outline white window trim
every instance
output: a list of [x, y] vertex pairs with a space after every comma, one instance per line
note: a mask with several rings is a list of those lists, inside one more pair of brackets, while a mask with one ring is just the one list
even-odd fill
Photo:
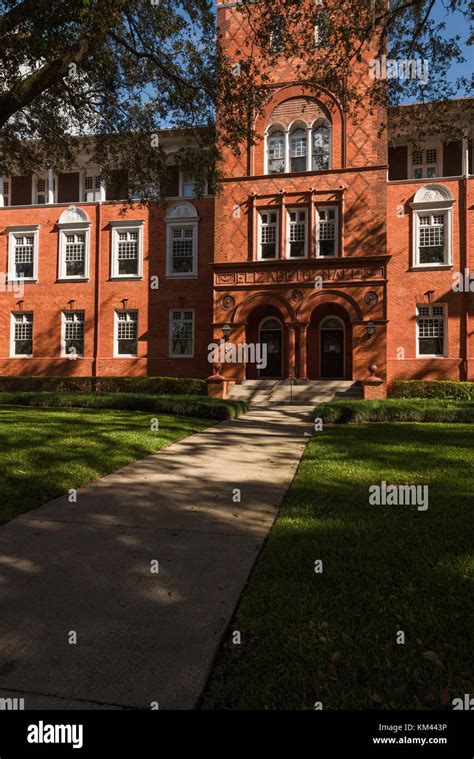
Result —
[[[143, 252], [144, 220], [121, 220], [119, 221], [110, 221], [111, 231], [111, 244], [110, 267], [110, 279], [127, 280], [137, 280], [143, 278]], [[117, 256], [118, 252], [119, 233], [126, 230], [127, 232], [138, 231], [138, 257], [137, 274], [119, 274], [118, 269], [118, 260]]]
[[[180, 279], [187, 278], [193, 278], [197, 277], [198, 265], [198, 220], [195, 218], [184, 217], [166, 221], [167, 231], [167, 259], [166, 276], [170, 278], [176, 278]], [[172, 267], [172, 249], [173, 237], [172, 232], [174, 228], [182, 228], [189, 227], [193, 229], [193, 267], [191, 272], [180, 273], [173, 272]]]
[[[309, 215], [307, 206], [299, 207], [298, 206], [292, 207], [291, 206], [286, 208], [287, 212], [286, 242], [286, 258], [292, 260], [303, 260], [308, 258], [308, 249], [309, 227], [308, 221]], [[290, 219], [290, 213], [294, 212], [298, 213], [305, 212], [305, 235], [304, 256], [291, 256], [290, 228], [291, 224]]]
[[[106, 187], [104, 179], [99, 168], [94, 169], [90, 168], [85, 170], [84, 169], [79, 172], [80, 194], [80, 203], [96, 203], [105, 202], [106, 198]], [[94, 182], [94, 188], [91, 190], [86, 190], [85, 185], [85, 179], [91, 177], [95, 179], [96, 175], [100, 177], [100, 187], [96, 188]], [[93, 193], [94, 199], [86, 200], [86, 193]]]
[[[290, 145], [291, 133], [298, 129], [306, 132], [306, 172], [318, 172], [322, 170], [313, 168], [313, 141], [315, 128], [323, 123], [329, 128], [329, 166], [327, 171], [332, 171], [333, 149], [333, 124], [325, 117], [320, 117], [310, 126], [300, 118], [296, 119], [286, 128], [277, 122], [270, 124], [267, 128], [265, 133], [264, 148], [264, 174], [271, 176], [279, 176], [290, 173], [297, 174], [304, 173], [303, 171], [297, 172], [293, 172], [291, 168]], [[284, 138], [284, 171], [280, 174], [269, 174], [269, 142], [274, 132], [282, 131]]]
[[[29, 225], [27, 226], [11, 226], [7, 227], [8, 235], [8, 282], [37, 282], [38, 276], [38, 259], [39, 237], [39, 225]], [[17, 278], [14, 265], [15, 257], [15, 242], [16, 235], [29, 235], [34, 237], [33, 250], [33, 277], [23, 277]]]
[[[0, 207], [9, 207], [11, 204], [11, 177], [6, 175], [4, 176], [0, 176]], [[9, 184], [8, 185], [9, 193], [7, 197], [9, 202], [5, 204], [5, 183]]]
[[[257, 260], [262, 261], [279, 261], [280, 245], [280, 212], [278, 208], [265, 208], [263, 207], [258, 209], [258, 229], [257, 231], [258, 237]], [[261, 232], [263, 223], [262, 220], [262, 213], [276, 213], [277, 218], [275, 226], [276, 226], [276, 254], [274, 258], [262, 258], [262, 237]]]
[[[413, 240], [412, 263], [412, 268], [419, 269], [445, 268], [452, 266], [452, 206], [446, 208], [446, 203], [440, 205], [443, 207], [435, 207], [419, 208], [413, 210]], [[423, 263], [420, 262], [420, 251], [419, 247], [420, 235], [420, 224], [419, 222], [420, 216], [433, 215], [444, 215], [445, 219], [444, 230], [444, 238], [445, 246], [443, 263], [433, 263], [435, 262]]]
[[61, 311], [61, 357], [66, 358], [73, 360], [81, 359], [85, 357], [85, 313], [84, 309], [73, 309], [73, 313], [82, 313], [84, 318], [83, 322], [84, 328], [84, 350], [83, 354], [77, 354], [75, 359], [70, 358], [71, 354], [67, 353], [65, 343], [66, 339], [65, 335], [66, 329], [66, 322], [65, 313], [71, 313], [70, 311]]
[[310, 162], [310, 171], [321, 171], [320, 169], [316, 169], [313, 165], [314, 141], [314, 133], [316, 129], [320, 126], [326, 126], [329, 132], [329, 165], [326, 171], [330, 171], [332, 169], [333, 149], [333, 134], [332, 123], [326, 118], [319, 117], [313, 124], [311, 128]]
[[[90, 232], [91, 222], [72, 222], [70, 223], [58, 223], [59, 234], [58, 245], [58, 281], [84, 281], [89, 279], [90, 242]], [[66, 249], [66, 234], [85, 234], [84, 259], [84, 275], [66, 275], [66, 269], [65, 253]]]
[[288, 130], [277, 122], [268, 126], [266, 132], [265, 137], [264, 168], [264, 174], [269, 175], [269, 142], [275, 132], [280, 132], [283, 134], [284, 144], [284, 171], [278, 174], [271, 174], [270, 176], [281, 176], [285, 173], [288, 173]]
[[[191, 308], [171, 308], [169, 311], [169, 344], [168, 357], [174, 359], [190, 359], [194, 358], [195, 354], [195, 309]], [[172, 319], [173, 312], [192, 312], [193, 316], [192, 329], [192, 353], [187, 355], [175, 354], [172, 353], [172, 333], [173, 317]]]
[[[441, 359], [449, 356], [448, 341], [448, 312], [447, 303], [435, 303], [425, 304], [421, 303], [416, 305], [416, 359]], [[432, 309], [432, 306], [443, 307], [444, 330], [443, 345], [443, 354], [419, 354], [419, 320], [425, 318], [433, 318], [431, 317], [423, 317], [418, 315], [418, 308], [421, 306], [428, 306]]]
[[34, 345], [34, 315], [33, 311], [18, 311], [16, 312], [11, 312], [11, 320], [10, 343], [10, 358], [21, 359], [29, 359], [33, 357], [33, 352], [30, 354], [16, 354], [14, 349], [15, 345], [15, 323], [16, 325], [15, 316], [22, 314], [31, 314], [32, 316], [33, 333], [32, 334], [32, 349]]
[[[114, 314], [114, 336], [113, 357], [119, 359], [125, 358], [126, 359], [134, 358], [138, 358], [139, 354], [139, 310], [134, 308], [128, 308], [126, 309], [115, 309]], [[128, 313], [129, 312], [135, 312], [137, 315], [136, 326], [137, 324], [137, 352], [133, 354], [126, 354], [118, 353], [118, 314]]]
[[[339, 228], [339, 207], [336, 205], [316, 205], [316, 224], [314, 233], [316, 237], [315, 243], [316, 257], [324, 260], [327, 259], [331, 259], [340, 257]], [[329, 255], [323, 256], [319, 253], [320, 248], [319, 233], [319, 209], [328, 211], [333, 210], [335, 211], [334, 229], [334, 254], [330, 256]]]
[[[443, 177], [443, 144], [438, 141], [432, 141], [421, 144], [419, 148], [414, 149], [411, 147], [408, 148], [409, 156], [409, 176], [412, 181], [422, 181], [427, 182], [435, 180], [433, 179]], [[431, 177], [423, 176], [422, 178], [414, 179], [414, 171], [416, 168], [420, 168], [424, 171], [429, 164], [425, 163], [419, 164], [413, 164], [413, 152], [420, 150], [424, 152], [431, 149], [436, 149], [437, 153], [436, 170], [435, 177]]]

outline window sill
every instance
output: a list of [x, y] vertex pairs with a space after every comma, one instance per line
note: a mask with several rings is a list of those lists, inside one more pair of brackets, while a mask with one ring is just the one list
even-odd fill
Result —
[[427, 264], [425, 265], [417, 265], [409, 267], [409, 271], [417, 271], [415, 272], [424, 271], [431, 271], [444, 270], [448, 271], [453, 269], [453, 264]]
[[16, 355], [10, 356], [10, 358], [17, 359], [29, 359], [33, 358], [33, 354], [29, 354], [31, 355]]
[[113, 358], [116, 359], [136, 359], [140, 357], [136, 354], [121, 354], [119, 355], [114, 355]]
[[196, 274], [167, 274], [165, 278], [168, 279], [198, 279], [198, 275]]
[[36, 284], [39, 280], [35, 278], [26, 278], [12, 279], [8, 278], [7, 282], [7, 286], [10, 284]]
[[56, 283], [63, 283], [82, 282], [89, 282], [91, 278], [87, 277], [61, 277], [56, 279]]
[[117, 276], [113, 276], [109, 277], [108, 281], [140, 281], [144, 279], [143, 275], [115, 275]]
[[169, 355], [168, 358], [171, 359], [192, 359], [194, 358], [194, 354], [192, 355]]

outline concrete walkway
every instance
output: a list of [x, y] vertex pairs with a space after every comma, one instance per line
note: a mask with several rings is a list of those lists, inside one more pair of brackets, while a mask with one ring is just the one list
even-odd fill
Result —
[[[310, 432], [311, 409], [306, 406], [251, 410], [247, 415], [190, 437], [79, 490], [76, 504], [62, 496], [0, 527], [0, 698], [25, 698], [25, 709], [86, 709], [148, 708], [157, 701], [160, 709], [193, 709], [205, 684], [215, 654], [255, 560], [296, 470]], [[234, 488], [241, 489], [241, 503], [232, 502]], [[159, 560], [159, 574], [150, 571], [152, 560]], [[77, 645], [68, 643], [69, 632], [77, 633]]]

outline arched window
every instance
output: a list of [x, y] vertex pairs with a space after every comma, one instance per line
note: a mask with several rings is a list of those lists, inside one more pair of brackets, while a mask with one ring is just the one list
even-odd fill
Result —
[[314, 125], [312, 134], [313, 142], [312, 165], [313, 170], [318, 171], [323, 171], [329, 169], [331, 164], [331, 129], [329, 123], [325, 121], [319, 121]]
[[285, 136], [282, 130], [275, 130], [269, 134], [267, 139], [268, 171], [269, 174], [277, 174], [285, 172]]
[[307, 134], [305, 130], [301, 128], [295, 128], [290, 135], [290, 172], [299, 172], [306, 171], [307, 167]]

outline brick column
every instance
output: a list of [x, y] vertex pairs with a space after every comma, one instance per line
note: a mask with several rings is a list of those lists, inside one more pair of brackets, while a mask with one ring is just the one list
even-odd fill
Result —
[[291, 377], [295, 367], [295, 326], [291, 324], [285, 325], [286, 329], [286, 350], [285, 373], [284, 379], [292, 378]]
[[307, 379], [307, 339], [308, 323], [304, 324], [299, 324], [299, 370], [298, 374], [300, 379]]
[[286, 201], [285, 192], [283, 189], [280, 193], [279, 214], [280, 214], [279, 225], [279, 250], [277, 255], [278, 259], [286, 259], [287, 230], [286, 207]]

